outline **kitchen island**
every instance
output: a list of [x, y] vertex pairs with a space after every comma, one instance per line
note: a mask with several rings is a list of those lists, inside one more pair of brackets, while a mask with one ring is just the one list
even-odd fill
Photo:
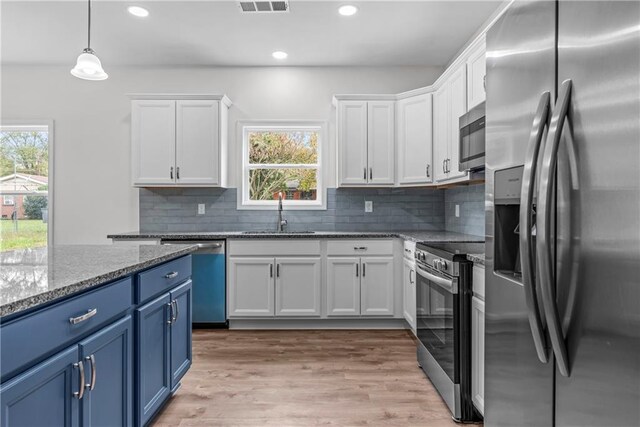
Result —
[[0, 340], [2, 344], [0, 355], [0, 408], [3, 425], [107, 425], [144, 425], [153, 417], [180, 385], [180, 381], [191, 365], [191, 253], [197, 248], [192, 245], [155, 246], [143, 245], [113, 246], [86, 246], [82, 245], [3, 252], [0, 256]]

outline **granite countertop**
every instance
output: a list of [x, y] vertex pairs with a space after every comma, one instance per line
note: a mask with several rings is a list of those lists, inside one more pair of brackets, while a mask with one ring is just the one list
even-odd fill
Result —
[[233, 231], [229, 232], [131, 232], [107, 235], [110, 239], [129, 240], [158, 239], [193, 240], [238, 239], [244, 238], [249, 239], [299, 238], [314, 239], [377, 238], [399, 238], [416, 242], [484, 242], [484, 237], [470, 235], [444, 231], [404, 231], [354, 232], [333, 231], [329, 232], [286, 232], [282, 233], [272, 232], [252, 232]]
[[162, 262], [188, 254], [198, 249], [193, 245], [174, 245], [168, 246], [150, 245], [70, 245], [50, 248], [25, 249], [0, 252], [0, 317], [11, 315], [37, 306], [105, 283], [131, 274]]

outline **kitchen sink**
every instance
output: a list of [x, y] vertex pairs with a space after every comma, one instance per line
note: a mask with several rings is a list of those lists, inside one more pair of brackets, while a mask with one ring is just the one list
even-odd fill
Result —
[[286, 231], [282, 232], [274, 231], [243, 231], [242, 234], [312, 234], [317, 233], [314, 231]]

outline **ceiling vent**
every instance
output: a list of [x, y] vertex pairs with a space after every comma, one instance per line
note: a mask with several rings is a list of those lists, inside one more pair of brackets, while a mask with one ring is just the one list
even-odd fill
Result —
[[279, 1], [240, 1], [239, 4], [240, 8], [243, 13], [280, 13], [289, 11], [289, 0], [281, 0]]

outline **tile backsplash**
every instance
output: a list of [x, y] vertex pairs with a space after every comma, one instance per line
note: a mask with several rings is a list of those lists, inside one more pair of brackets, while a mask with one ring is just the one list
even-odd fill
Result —
[[[448, 189], [444, 191], [444, 208], [445, 230], [450, 231], [478, 236], [485, 236], [485, 184], [478, 184], [476, 185], [464, 186]], [[455, 204], [459, 205], [459, 217], [455, 217]]]
[[[417, 188], [413, 189], [327, 189], [327, 210], [284, 210], [284, 216], [288, 221], [288, 231], [388, 231], [411, 230], [445, 230], [445, 190]], [[146, 232], [181, 231], [234, 231], [275, 230], [277, 226], [277, 212], [273, 210], [237, 210], [237, 189], [196, 188], [172, 189], [168, 188], [140, 189], [140, 231]], [[373, 202], [373, 213], [364, 213], [365, 200]], [[197, 215], [197, 206], [200, 202], [206, 205], [205, 215]]]

